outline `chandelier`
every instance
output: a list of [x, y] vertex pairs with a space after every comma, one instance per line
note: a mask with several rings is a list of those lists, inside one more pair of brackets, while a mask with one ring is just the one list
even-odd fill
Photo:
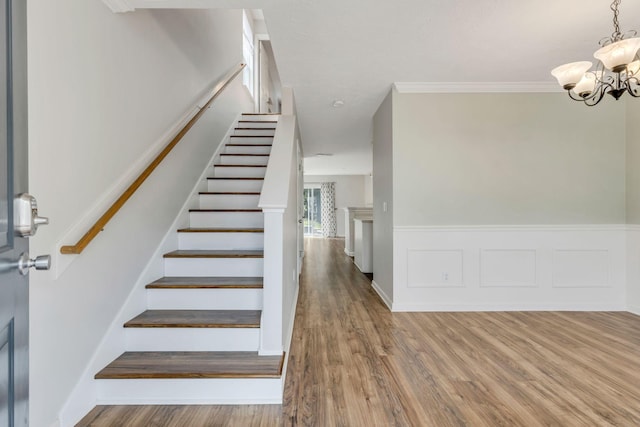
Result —
[[613, 21], [614, 31], [610, 37], [603, 38], [599, 43], [601, 47], [593, 54], [597, 61], [595, 69], [591, 70], [592, 62], [588, 61], [575, 62], [562, 65], [552, 70], [551, 74], [557, 79], [559, 84], [566, 90], [571, 99], [584, 102], [588, 106], [596, 105], [602, 100], [605, 94], [609, 94], [617, 100], [626, 92], [635, 97], [640, 97], [640, 59], [637, 54], [640, 47], [640, 37], [636, 37], [637, 31], [621, 32], [618, 19], [619, 14], [618, 10], [621, 0], [614, 0], [610, 7], [613, 12]]

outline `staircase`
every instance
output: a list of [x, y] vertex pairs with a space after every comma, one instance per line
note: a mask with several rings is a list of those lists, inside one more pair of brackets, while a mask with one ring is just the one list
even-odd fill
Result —
[[198, 194], [199, 207], [189, 211], [189, 227], [176, 230], [179, 248], [164, 255], [164, 276], [146, 286], [147, 310], [125, 323], [126, 351], [95, 375], [98, 386], [98, 401], [106, 403], [134, 404], [141, 403], [179, 404], [184, 403], [280, 403], [282, 399], [282, 378], [285, 355], [259, 356], [263, 279], [264, 218], [258, 203], [277, 121], [278, 115], [244, 114], [212, 167], [212, 175], [207, 178], [207, 190]]

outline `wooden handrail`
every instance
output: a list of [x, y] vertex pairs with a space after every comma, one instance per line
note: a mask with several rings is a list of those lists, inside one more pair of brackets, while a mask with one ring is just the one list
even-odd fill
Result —
[[61, 254], [80, 254], [93, 239], [102, 231], [104, 227], [151, 174], [163, 160], [201, 117], [206, 111], [212, 103], [243, 69], [247, 65], [241, 63], [227, 74], [213, 89], [212, 94], [209, 99], [202, 107], [176, 135], [125, 191], [120, 196], [81, 238], [75, 245], [62, 246], [60, 250]]

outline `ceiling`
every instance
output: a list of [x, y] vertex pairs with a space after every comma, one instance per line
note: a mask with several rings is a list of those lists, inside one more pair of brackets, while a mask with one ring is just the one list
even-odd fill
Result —
[[[153, 4], [157, 7], [220, 7], [262, 9], [283, 85], [293, 87], [296, 98], [307, 174], [369, 174], [372, 170], [371, 142], [372, 138], [372, 117], [394, 82], [535, 83], [555, 83], [549, 71], [558, 65], [579, 60], [590, 60], [599, 40], [613, 32], [611, 13], [608, 0], [402, 0], [396, 1], [364, 0], [128, 0], [138, 6]], [[623, 30], [640, 29], [640, 0], [624, 0], [620, 7], [620, 23]], [[333, 108], [334, 100], [344, 100], [344, 107]], [[330, 156], [316, 156], [319, 152]]]
[[[612, 15], [608, 1], [584, 0], [456, 0], [407, 0], [401, 1], [341, 0], [297, 0], [293, 2], [274, 2], [262, 7], [271, 38], [283, 85], [294, 87], [302, 134], [305, 160], [305, 174], [367, 174], [371, 172], [372, 117], [394, 82], [555, 82], [549, 71], [557, 65], [578, 60], [590, 60], [599, 40], [612, 32]], [[640, 29], [640, 0], [625, 0], [620, 7], [621, 27], [625, 30]], [[331, 105], [337, 99], [344, 100], [344, 107], [335, 108]], [[313, 156], [318, 153], [330, 153], [334, 156]]]

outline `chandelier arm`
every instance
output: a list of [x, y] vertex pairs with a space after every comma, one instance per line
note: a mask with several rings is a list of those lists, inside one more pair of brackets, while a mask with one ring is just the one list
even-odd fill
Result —
[[598, 91], [583, 100], [584, 104], [590, 107], [594, 106], [600, 102], [603, 98], [605, 94], [606, 93], [604, 89], [599, 89]]
[[630, 77], [625, 81], [625, 85], [627, 93], [633, 97], [638, 98], [640, 97], [640, 82], [638, 78], [636, 77]]

